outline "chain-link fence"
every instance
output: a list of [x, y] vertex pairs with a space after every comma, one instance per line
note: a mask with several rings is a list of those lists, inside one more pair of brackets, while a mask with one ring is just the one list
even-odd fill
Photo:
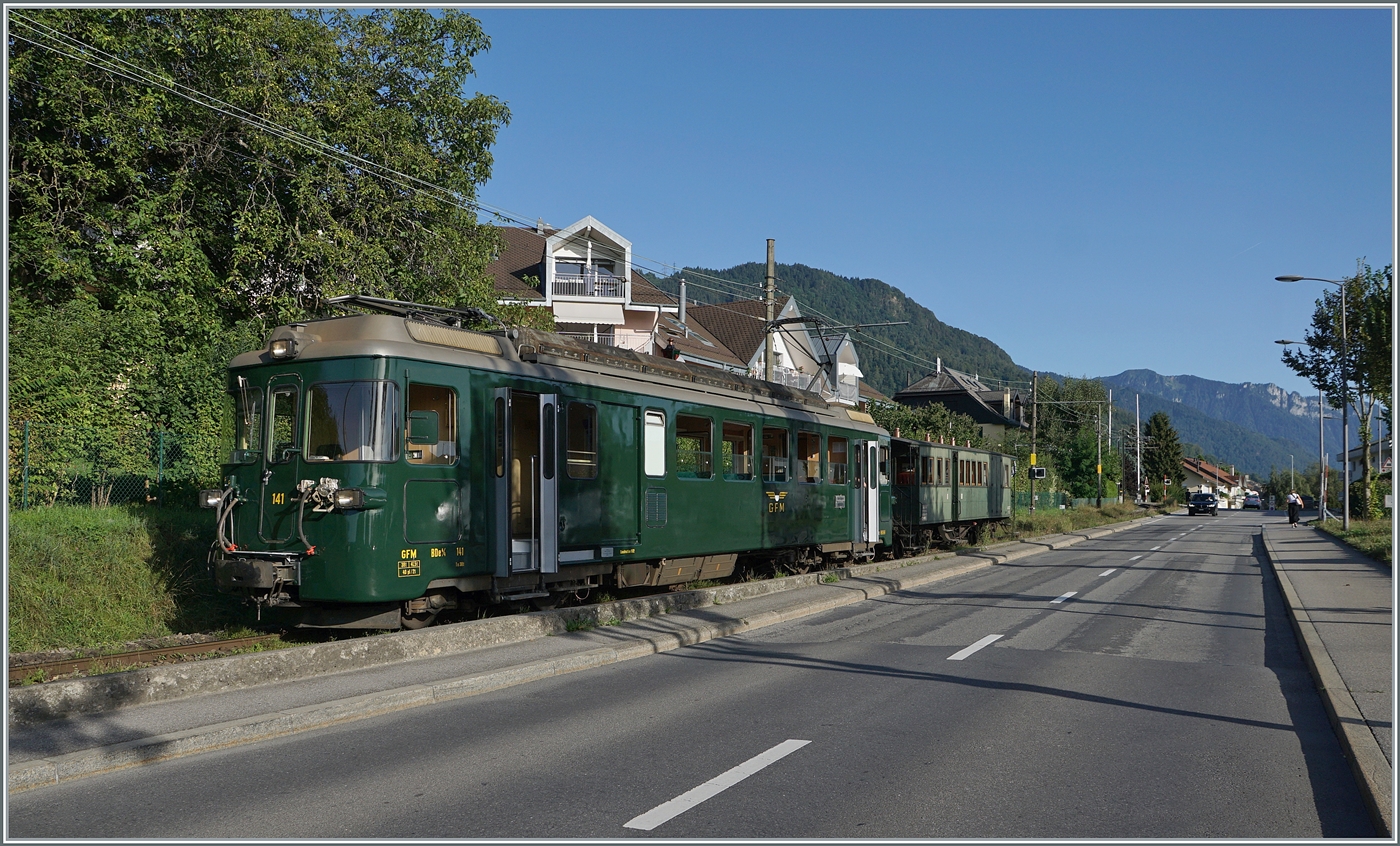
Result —
[[[1046, 509], [1057, 509], [1062, 505], [1066, 504], [1066, 494], [1062, 492], [1036, 492], [1035, 497], [1035, 506], [1037, 510]], [[1028, 511], [1032, 502], [1030, 491], [1017, 491], [1015, 505], [1018, 511]]]
[[22, 509], [63, 504], [97, 507], [128, 503], [164, 504], [171, 495], [183, 499], [201, 484], [201, 469], [210, 463], [194, 452], [195, 438], [166, 430], [126, 430], [82, 427], [26, 421], [11, 429], [9, 487], [11, 507]]

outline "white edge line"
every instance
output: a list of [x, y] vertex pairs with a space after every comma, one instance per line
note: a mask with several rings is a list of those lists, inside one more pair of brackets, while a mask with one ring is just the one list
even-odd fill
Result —
[[1059, 604], [1076, 595], [1077, 591], [1073, 591], [1063, 594], [1050, 602], [1052, 604]]
[[1112, 568], [1107, 570], [1100, 574], [1100, 577], [1104, 577], [1109, 575], [1115, 572], [1116, 568]]
[[625, 828], [649, 831], [731, 787], [811, 742], [807, 740], [789, 739], [683, 794], [636, 817], [624, 824]]
[[999, 634], [986, 636], [975, 643], [949, 656], [947, 660], [962, 660], [994, 642], [1003, 636]]

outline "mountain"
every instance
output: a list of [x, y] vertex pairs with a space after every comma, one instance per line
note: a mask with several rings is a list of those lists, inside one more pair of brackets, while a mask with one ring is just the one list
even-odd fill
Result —
[[[1272, 468], [1288, 468], [1290, 454], [1297, 469], [1318, 460], [1317, 400], [1270, 383], [1226, 383], [1189, 375], [1164, 376], [1149, 370], [1129, 370], [1114, 376], [1099, 377], [1115, 391], [1115, 405], [1131, 413], [1135, 394], [1140, 397], [1142, 420], [1159, 410], [1168, 414], [1182, 439], [1256, 477], [1266, 476]], [[1325, 438], [1328, 454], [1340, 453], [1341, 437], [1340, 420], [1327, 420]]]
[[[848, 278], [800, 264], [775, 266], [778, 289], [796, 297], [802, 315], [824, 315], [841, 326], [908, 321], [907, 325], [869, 328], [850, 332], [857, 346], [865, 382], [890, 396], [933, 370], [939, 358], [947, 365], [989, 379], [1029, 381], [1031, 372], [1015, 363], [1005, 351], [988, 339], [941, 322], [933, 312], [881, 280]], [[687, 299], [713, 304], [738, 298], [736, 294], [712, 290], [718, 287], [752, 291], [755, 299], [760, 297], [767, 268], [761, 263], [747, 263], [723, 270], [691, 267], [665, 278], [651, 277], [655, 285], [676, 296], [679, 278], [687, 278]], [[728, 280], [732, 285], [714, 282], [715, 278]], [[780, 294], [779, 305], [787, 298]]]

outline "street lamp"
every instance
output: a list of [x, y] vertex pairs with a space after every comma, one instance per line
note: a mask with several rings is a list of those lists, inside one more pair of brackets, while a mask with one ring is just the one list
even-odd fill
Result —
[[[1323, 390], [1319, 386], [1319, 467], [1320, 475], [1318, 493], [1319, 522], [1325, 522], [1328, 515], [1326, 504], [1327, 500], [1327, 480], [1328, 464], [1325, 451], [1324, 438], [1325, 412]], [[1275, 344], [1286, 345], [1305, 345], [1304, 342], [1289, 340], [1277, 340]]]
[[1349, 434], [1347, 352], [1346, 311], [1346, 287], [1344, 282], [1335, 280], [1313, 277], [1289, 276], [1278, 276], [1275, 281], [1291, 283], [1301, 281], [1320, 281], [1336, 285], [1340, 288], [1341, 294], [1340, 306], [1341, 310], [1341, 358], [1343, 429], [1343, 470], [1342, 474], [1343, 494], [1343, 531], [1349, 530], [1350, 517], [1349, 500]]

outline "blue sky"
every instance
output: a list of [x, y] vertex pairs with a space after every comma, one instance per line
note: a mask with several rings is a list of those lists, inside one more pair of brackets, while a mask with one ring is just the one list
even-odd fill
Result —
[[1278, 337], [1302, 338], [1323, 283], [1276, 283], [1281, 274], [1339, 278], [1354, 271], [1359, 256], [1378, 268], [1394, 261], [1394, 23], [1390, 9], [951, 9], [583, 9], [466, 8], [481, 21], [494, 46], [475, 61], [478, 89], [508, 101], [513, 119], [498, 138], [494, 175], [479, 193], [485, 203], [562, 227], [589, 213], [632, 241], [635, 254], [657, 263], [721, 268], [764, 259], [766, 238], [775, 238], [777, 260], [888, 282], [930, 309], [944, 322], [990, 338], [1024, 366], [1074, 375], [1110, 375], [1133, 368], [1311, 390], [1279, 362]]

